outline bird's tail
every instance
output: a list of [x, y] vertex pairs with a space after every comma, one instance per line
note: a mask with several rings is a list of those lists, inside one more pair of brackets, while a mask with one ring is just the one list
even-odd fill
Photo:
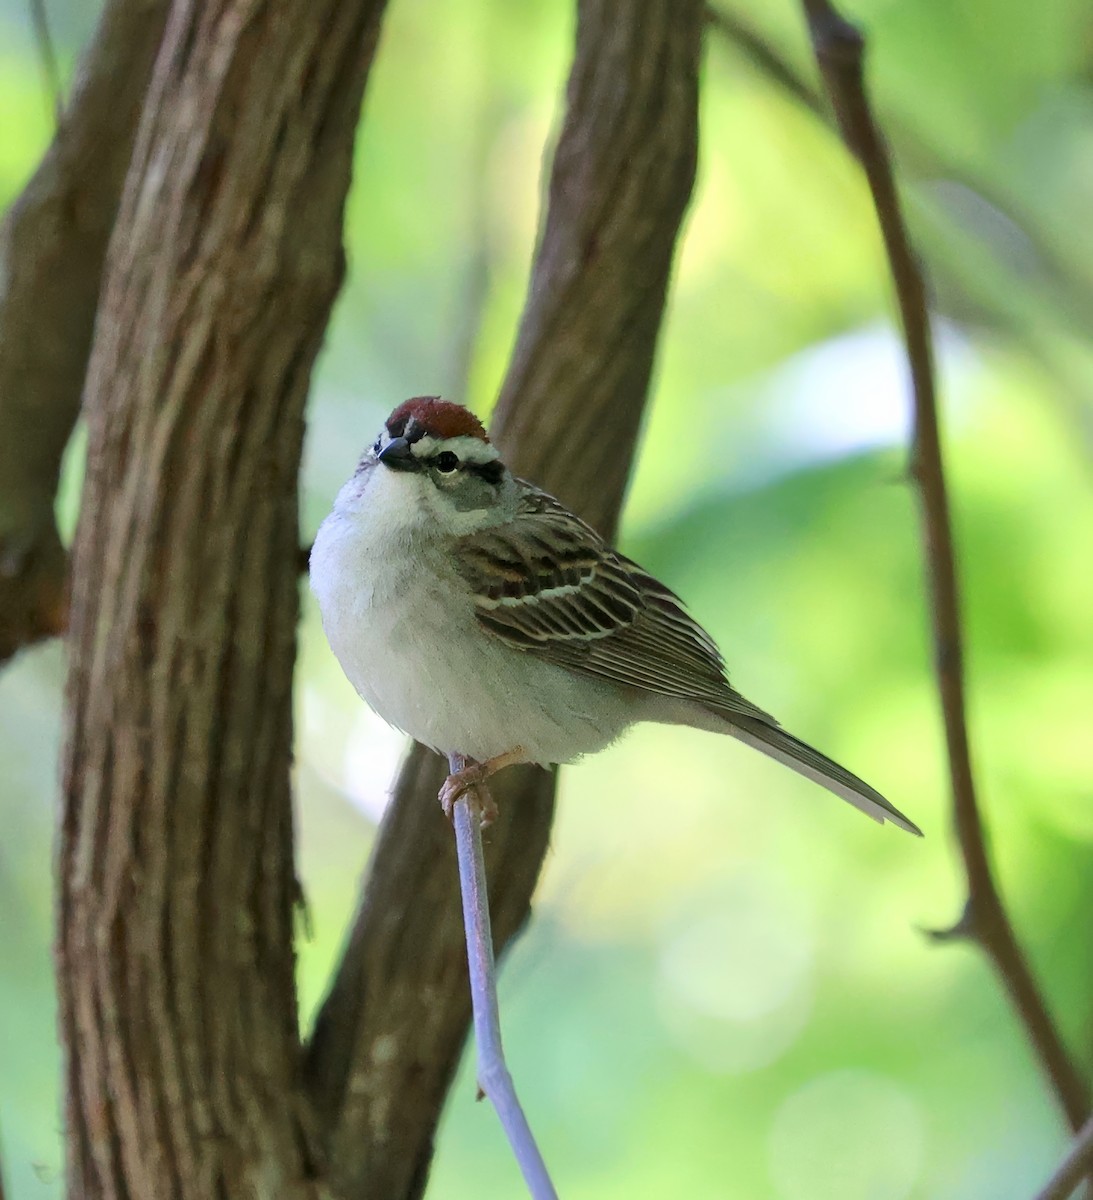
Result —
[[727, 732], [738, 739], [778, 761], [842, 798], [879, 823], [888, 821], [917, 836], [922, 836], [921, 830], [887, 801], [885, 797], [855, 775], [777, 725], [753, 716], [733, 712], [729, 718]]

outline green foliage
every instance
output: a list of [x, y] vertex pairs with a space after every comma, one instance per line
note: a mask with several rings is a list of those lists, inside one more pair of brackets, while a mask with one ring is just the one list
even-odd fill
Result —
[[[829, 131], [713, 36], [706, 62], [702, 167], [661, 350], [658, 384], [624, 530], [624, 547], [678, 591], [721, 643], [737, 685], [799, 732], [870, 779], [927, 831], [923, 844], [883, 828], [727, 739], [651, 726], [563, 776], [561, 814], [533, 925], [505, 966], [501, 1003], [512, 1067], [563, 1193], [571, 1197], [717, 1196], [787, 1200], [1016, 1197], [1032, 1193], [1062, 1149], [1066, 1134], [994, 978], [971, 948], [930, 946], [919, 930], [953, 922], [964, 899], [952, 842], [914, 499], [902, 476], [909, 403], [890, 329], [887, 279], [868, 198], [855, 167]], [[871, 33], [870, 76], [908, 184], [907, 201], [945, 320], [942, 386], [968, 639], [973, 750], [1004, 895], [1068, 1039], [1089, 1068], [1093, 811], [1093, 588], [1089, 313], [1093, 312], [1087, 7], [1070, 0], [1038, 4], [877, 0], [853, 6]], [[366, 108], [348, 227], [351, 272], [315, 385], [301, 522], [308, 537], [387, 409], [406, 395], [436, 390], [487, 412], [506, 366], [534, 245], [542, 152], [557, 121], [572, 25], [566, 6], [481, 0], [396, 0], [388, 18]], [[60, 1196], [61, 1159], [50, 975], [49, 831], [53, 819], [62, 669], [56, 646], [25, 654], [0, 677], [0, 813], [8, 831], [0, 861], [5, 958], [0, 985], [0, 1127], [12, 1196]], [[298, 785], [303, 867], [316, 936], [301, 943], [301, 995], [309, 1013], [336, 956], [398, 744], [365, 710], [339, 673], [308, 602], [298, 683]], [[465, 1067], [443, 1125], [431, 1196], [517, 1196], [516, 1168]], [[49, 109], [29, 42], [0, 62], [0, 199], [15, 195], [49, 136]], [[761, 16], [810, 78], [797, 10], [785, 3]]]

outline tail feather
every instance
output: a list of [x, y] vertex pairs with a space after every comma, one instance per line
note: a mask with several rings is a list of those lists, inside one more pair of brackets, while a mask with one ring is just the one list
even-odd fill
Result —
[[885, 797], [852, 773], [778, 726], [748, 715], [733, 713], [729, 719], [727, 731], [739, 740], [787, 766], [845, 800], [879, 823], [888, 821], [917, 836], [922, 836], [922, 831], [887, 801]]

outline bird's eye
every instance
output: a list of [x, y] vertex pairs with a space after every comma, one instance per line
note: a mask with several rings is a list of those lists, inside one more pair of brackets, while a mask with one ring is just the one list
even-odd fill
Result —
[[450, 473], [456, 470], [460, 465], [458, 456], [454, 452], [448, 451], [444, 451], [437, 456], [435, 462], [436, 469], [442, 473]]
[[378, 456], [381, 450], [382, 438], [378, 436], [372, 448], [373, 453]]

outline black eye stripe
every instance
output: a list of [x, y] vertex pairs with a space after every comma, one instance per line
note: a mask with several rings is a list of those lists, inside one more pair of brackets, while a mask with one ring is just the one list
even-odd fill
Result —
[[497, 460], [480, 463], [462, 460], [453, 451], [443, 451], [427, 459], [421, 460], [422, 465], [431, 467], [443, 474], [452, 475], [458, 470], [474, 475], [491, 485], [497, 485], [503, 480], [504, 468], [501, 462]]
[[496, 485], [500, 483], [504, 474], [504, 467], [498, 459], [483, 463], [465, 464], [468, 470], [491, 485]]

